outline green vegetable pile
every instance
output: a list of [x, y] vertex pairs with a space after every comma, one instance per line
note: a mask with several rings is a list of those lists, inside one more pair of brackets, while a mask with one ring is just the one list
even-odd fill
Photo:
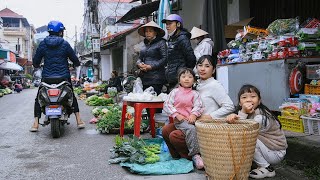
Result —
[[[121, 112], [121, 107], [118, 105], [113, 105], [111, 106], [101, 107], [97, 107], [92, 110], [92, 114], [96, 117], [98, 118], [97, 126], [97, 130], [102, 133], [110, 133], [110, 130], [115, 129], [120, 129], [122, 110]], [[134, 118], [132, 118], [130, 119], [125, 121], [125, 129], [130, 129], [132, 130], [134, 126]], [[141, 121], [140, 129], [142, 133], [143, 131], [143, 130], [147, 128], [147, 124], [145, 122]]]
[[112, 101], [114, 100], [110, 98], [100, 97], [96, 95], [91, 95], [93, 96], [88, 97], [85, 103], [90, 106], [105, 106], [115, 103]]
[[[120, 127], [121, 113], [120, 106], [116, 105], [112, 106], [107, 107], [108, 111], [104, 114], [101, 117], [97, 123], [97, 128], [100, 132], [105, 133], [109, 133], [110, 130], [114, 128], [118, 128]], [[102, 109], [101, 112], [101, 114], [98, 112], [100, 116], [102, 113]]]
[[160, 151], [160, 146], [159, 144], [155, 144], [147, 145], [143, 140], [133, 136], [133, 138], [121, 138], [118, 134], [115, 138], [115, 146], [111, 149], [112, 155], [109, 161], [110, 164], [113, 164], [122, 162], [126, 162], [142, 164], [149, 164], [157, 162], [161, 159], [160, 158], [158, 154], [162, 151]]
[[13, 91], [9, 88], [4, 88], [6, 89], [0, 89], [0, 97], [4, 96], [5, 95], [13, 93], [11, 92]]
[[107, 85], [108, 84], [104, 83], [102, 84], [101, 84], [96, 87], [95, 86], [95, 90], [103, 92], [103, 90], [104, 92]]
[[82, 88], [78, 87], [75, 87], [74, 89], [74, 93], [78, 95], [82, 93]]

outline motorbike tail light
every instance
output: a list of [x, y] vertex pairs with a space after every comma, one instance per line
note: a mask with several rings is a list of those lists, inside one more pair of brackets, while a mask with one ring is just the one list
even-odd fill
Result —
[[49, 108], [58, 108], [60, 106], [58, 105], [50, 105]]
[[49, 96], [58, 96], [60, 93], [60, 89], [51, 89], [47, 90]]

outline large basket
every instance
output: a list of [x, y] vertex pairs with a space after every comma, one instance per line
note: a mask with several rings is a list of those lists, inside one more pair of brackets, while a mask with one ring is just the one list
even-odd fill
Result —
[[230, 179], [248, 179], [249, 173], [251, 167], [256, 144], [259, 128], [259, 124], [252, 120], [245, 120], [237, 121], [236, 124], [228, 124], [223, 118], [218, 120], [198, 120], [195, 124], [197, 131], [197, 135], [200, 147], [201, 155], [204, 161], [205, 169], [206, 173], [208, 174], [210, 179], [219, 179], [223, 180]]

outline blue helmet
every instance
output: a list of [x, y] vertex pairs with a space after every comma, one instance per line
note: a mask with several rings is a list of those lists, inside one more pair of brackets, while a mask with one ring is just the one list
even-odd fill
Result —
[[48, 24], [48, 32], [57, 32], [57, 33], [61, 31], [65, 30], [65, 28], [63, 24], [59, 21], [50, 21]]

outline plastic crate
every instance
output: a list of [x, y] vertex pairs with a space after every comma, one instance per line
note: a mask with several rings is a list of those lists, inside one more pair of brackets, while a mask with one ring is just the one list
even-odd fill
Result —
[[278, 118], [282, 125], [282, 129], [285, 130], [291, 131], [293, 132], [304, 133], [304, 129], [303, 122], [301, 118], [290, 118], [286, 117], [278, 116]]
[[315, 64], [317, 65], [306, 65], [306, 77], [309, 79], [320, 79], [320, 64]]
[[315, 85], [305, 84], [305, 94], [309, 94], [320, 95], [320, 85]]
[[302, 120], [303, 118], [304, 132], [305, 134], [316, 135], [320, 135], [320, 119], [316, 118], [307, 117], [305, 116], [301, 116]]

